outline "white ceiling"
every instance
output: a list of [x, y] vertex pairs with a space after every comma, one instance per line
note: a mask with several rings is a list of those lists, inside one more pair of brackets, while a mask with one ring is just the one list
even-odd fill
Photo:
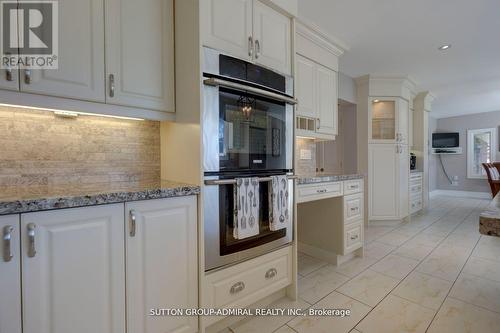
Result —
[[[350, 48], [340, 59], [340, 70], [351, 77], [355, 77], [370, 73], [389, 74], [408, 74], [417, 82], [421, 91], [430, 90], [436, 97], [432, 111], [434, 117], [442, 117], [500, 110], [500, 0], [299, 0], [299, 16], [317, 25], [328, 34], [345, 42]], [[453, 45], [448, 51], [438, 51], [438, 46], [449, 43]]]

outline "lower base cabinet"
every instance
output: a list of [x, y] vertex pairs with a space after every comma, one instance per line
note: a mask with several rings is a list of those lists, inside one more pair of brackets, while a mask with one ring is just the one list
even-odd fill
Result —
[[194, 317], [149, 317], [150, 309], [163, 308], [194, 308], [198, 307], [197, 212], [197, 196], [182, 197], [78, 208], [4, 216], [0, 216], [0, 231], [2, 238], [0, 249], [0, 333], [87, 333], [91, 332], [108, 333], [188, 333], [198, 331], [198, 319]]

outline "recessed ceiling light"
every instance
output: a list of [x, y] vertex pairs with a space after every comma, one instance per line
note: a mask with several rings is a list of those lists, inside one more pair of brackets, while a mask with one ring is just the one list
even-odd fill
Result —
[[442, 51], [449, 49], [451, 46], [451, 44], [446, 44], [441, 46], [438, 48], [438, 49]]
[[377, 99], [373, 100], [374, 104], [375, 103], [381, 102]]

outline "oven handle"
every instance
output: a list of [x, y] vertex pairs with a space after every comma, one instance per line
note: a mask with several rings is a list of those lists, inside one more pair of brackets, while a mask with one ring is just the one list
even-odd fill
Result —
[[[221, 180], [205, 180], [205, 185], [225, 185], [236, 184], [236, 179], [225, 179]], [[270, 177], [261, 177], [257, 179], [260, 182], [269, 182], [273, 179]], [[288, 179], [296, 179], [299, 177], [297, 176], [288, 176]]]
[[230, 81], [217, 78], [208, 78], [203, 81], [204, 85], [216, 86], [220, 86], [237, 90], [248, 92], [267, 97], [293, 105], [297, 104], [297, 100], [294, 98], [271, 92], [265, 90]]

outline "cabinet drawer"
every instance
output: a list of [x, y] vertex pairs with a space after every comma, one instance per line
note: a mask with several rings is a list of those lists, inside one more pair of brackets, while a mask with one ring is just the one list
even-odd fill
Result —
[[364, 198], [363, 193], [355, 194], [344, 196], [344, 223], [347, 224], [358, 220], [362, 220], [364, 216], [363, 212], [364, 208]]
[[344, 255], [345, 255], [361, 247], [363, 243], [363, 223], [361, 220], [360, 222], [354, 223], [346, 226], [344, 234]]
[[333, 197], [342, 196], [343, 190], [342, 182], [327, 182], [329, 183], [311, 184], [303, 185], [299, 185], [298, 190], [298, 202], [304, 202]]
[[417, 196], [419, 197], [412, 198], [411, 203], [410, 210], [411, 208], [411, 213], [413, 213], [417, 212], [422, 209], [423, 205], [423, 201], [421, 196]]
[[422, 192], [422, 183], [418, 183], [416, 184], [410, 184], [410, 195], [419, 194], [423, 193]]
[[363, 179], [355, 179], [357, 180], [352, 180], [344, 181], [344, 185], [343, 187], [344, 191], [344, 195], [354, 194], [356, 193], [363, 192]]
[[292, 247], [287, 247], [265, 255], [219, 271], [209, 274], [205, 278], [205, 307], [222, 308], [245, 307], [278, 290], [289, 285], [292, 281]]

